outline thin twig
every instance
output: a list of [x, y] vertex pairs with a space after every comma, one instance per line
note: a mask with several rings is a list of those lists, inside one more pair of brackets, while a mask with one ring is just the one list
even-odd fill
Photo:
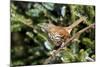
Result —
[[86, 57], [87, 61], [92, 62], [94, 62], [94, 59], [90, 58], [91, 57]]
[[50, 57], [45, 60], [43, 64], [47, 64], [50, 63], [50, 62], [52, 59], [53, 58], [57, 57], [56, 56], [60, 51], [60, 50], [66, 46], [68, 46], [69, 43], [79, 35], [81, 34], [90, 28], [94, 27], [95, 24], [94, 23], [90, 25], [81, 30], [74, 35], [68, 40], [63, 44], [62, 43], [61, 47], [56, 50]]

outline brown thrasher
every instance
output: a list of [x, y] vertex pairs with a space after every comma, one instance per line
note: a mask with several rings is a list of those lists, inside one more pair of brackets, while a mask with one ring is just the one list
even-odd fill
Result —
[[51, 23], [44, 23], [41, 25], [41, 29], [48, 34], [49, 40], [51, 42], [55, 45], [55, 49], [57, 46], [57, 48], [61, 45], [67, 40], [69, 39], [71, 35], [70, 34], [70, 33], [75, 26], [76, 26], [80, 23], [86, 20], [86, 18], [85, 17], [81, 17], [81, 18], [77, 20], [71, 25], [67, 27], [57, 26]]

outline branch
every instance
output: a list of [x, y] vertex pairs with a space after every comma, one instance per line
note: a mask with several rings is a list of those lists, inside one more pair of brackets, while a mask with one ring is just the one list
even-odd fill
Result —
[[74, 35], [68, 40], [63, 44], [59, 47], [61, 48], [59, 48], [53, 52], [53, 53], [50, 57], [45, 60], [43, 64], [47, 64], [50, 63], [51, 60], [55, 58], [58, 53], [59, 53], [61, 49], [65, 47], [67, 44], [67, 47], [69, 43], [79, 35], [86, 31], [87, 30], [94, 27], [95, 24], [94, 23], [92, 24], [87, 27], [86, 27], [78, 32]]
[[86, 57], [87, 61], [92, 62], [94, 62], [94, 59], [90, 58], [91, 57]]

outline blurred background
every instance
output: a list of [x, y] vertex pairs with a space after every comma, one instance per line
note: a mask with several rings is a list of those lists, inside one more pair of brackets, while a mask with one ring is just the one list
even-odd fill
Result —
[[[43, 33], [40, 28], [41, 27], [38, 27], [39, 24], [48, 22], [49, 19], [53, 24], [61, 26], [68, 26], [72, 24], [75, 20], [79, 18], [78, 15], [81, 15], [87, 17], [87, 23], [82, 23], [75, 27], [71, 33], [71, 35], [73, 35], [80, 30], [93, 23], [95, 23], [95, 6], [91, 5], [87, 5], [63, 4], [54, 3], [40, 2], [33, 2], [15, 1], [11, 1], [11, 6], [10, 4], [11, 10], [10, 8], [11, 20], [11, 24], [10, 22], [11, 28], [11, 66], [22, 65], [39, 65], [43, 64], [44, 61], [50, 56], [49, 53], [49, 52], [53, 50], [52, 47], [48, 41], [48, 39], [47, 34]], [[80, 35], [77, 39], [72, 41], [69, 46], [65, 48], [65, 49], [61, 51], [59, 55], [56, 59], [49, 64], [65, 63], [82, 62], [88, 62], [87, 57], [91, 58], [91, 59], [95, 60], [95, 27], [93, 28], [88, 30]]]

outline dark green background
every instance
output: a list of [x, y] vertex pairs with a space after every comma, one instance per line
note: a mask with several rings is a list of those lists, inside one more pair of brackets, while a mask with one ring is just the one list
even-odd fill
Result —
[[[12, 66], [21, 65], [38, 65], [43, 64], [44, 60], [48, 58], [49, 55], [48, 54], [50, 50], [46, 48], [44, 44], [47, 40], [47, 35], [45, 35], [38, 26], [38, 24], [44, 23], [48, 21], [48, 19], [52, 21], [55, 25], [66, 26], [70, 25], [71, 24], [78, 18], [77, 14], [79, 14], [83, 16], [87, 17], [87, 22], [86, 24], [84, 23], [79, 24], [76, 28], [75, 27], [71, 33], [71, 35], [73, 35], [78, 31], [93, 23], [95, 23], [95, 6], [91, 5], [84, 5], [66, 4], [49, 3], [35, 2], [31, 2], [15, 1], [11, 1], [11, 37], [11, 64]], [[85, 32], [81, 34], [77, 40], [70, 43], [70, 45], [60, 53], [60, 56], [56, 58], [56, 60], [51, 62], [52, 64], [59, 63], [65, 63], [82, 62], [87, 62], [86, 58], [87, 56], [95, 60], [95, 27], [92, 29], [90, 29]], [[60, 12], [62, 6], [64, 6], [66, 7], [65, 11], [65, 16], [63, 17]], [[25, 23], [32, 26], [36, 29], [34, 30], [30, 27], [22, 23]], [[62, 17], [62, 20], [59, 19]], [[27, 20], [30, 19], [32, 20]], [[63, 61], [62, 59], [63, 57]]]

